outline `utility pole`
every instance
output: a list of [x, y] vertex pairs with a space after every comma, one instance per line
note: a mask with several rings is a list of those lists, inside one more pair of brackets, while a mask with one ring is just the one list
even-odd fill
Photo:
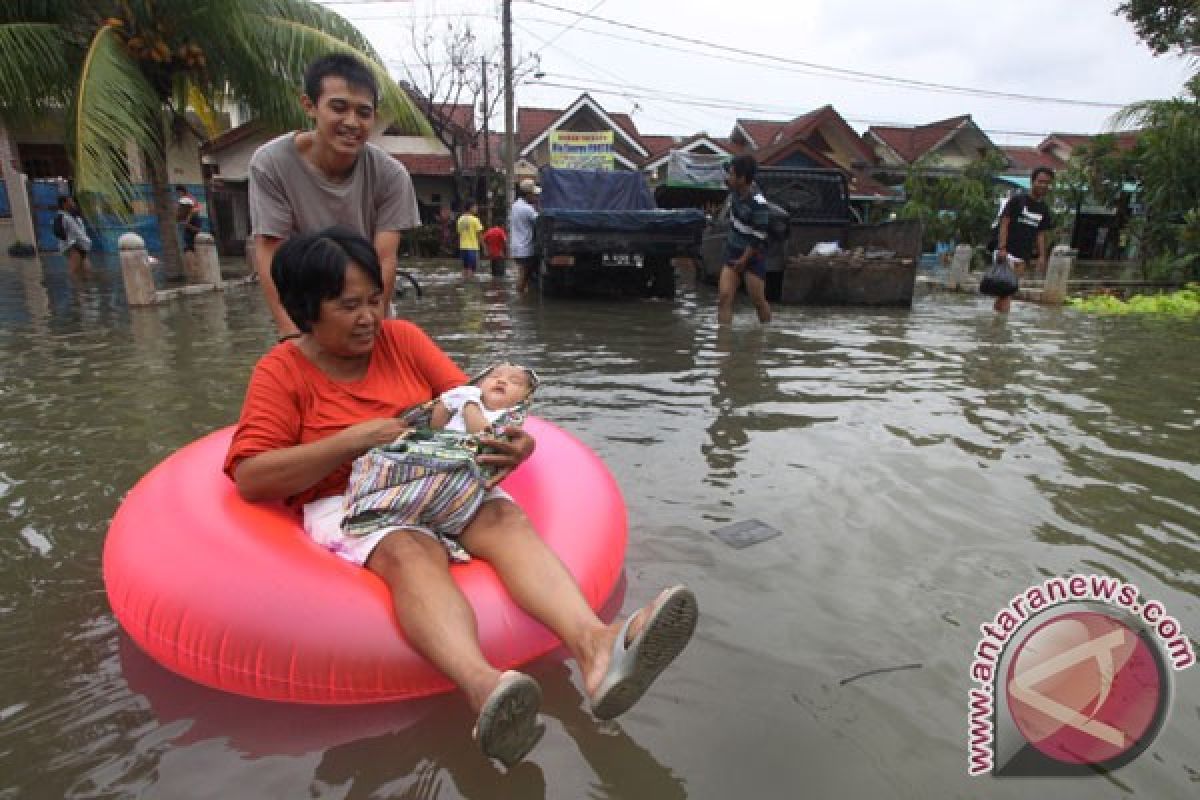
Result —
[[505, 137], [504, 157], [505, 161], [505, 209], [511, 209], [514, 198], [515, 164], [514, 105], [513, 89], [511, 0], [502, 0], [502, 40], [504, 65]]
[[489, 104], [488, 81], [486, 56], [481, 56], [483, 111], [484, 161], [483, 173], [484, 177], [484, 198], [485, 204], [484, 213], [486, 226], [490, 227], [492, 223], [492, 188], [490, 182], [491, 164], [490, 159]]

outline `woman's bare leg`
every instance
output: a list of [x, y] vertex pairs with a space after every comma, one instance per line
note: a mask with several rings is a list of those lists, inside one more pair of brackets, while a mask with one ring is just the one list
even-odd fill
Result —
[[[537, 534], [520, 508], [510, 501], [500, 499], [486, 502], [460, 539], [469, 552], [491, 564], [515, 602], [525, 611], [553, 631], [577, 660], [584, 677], [585, 688], [590, 697], [602, 681], [609, 664], [613, 643], [620, 630], [620, 624], [605, 625], [590, 607], [569, 571]], [[645, 613], [639, 612], [631, 626], [629, 636], [635, 638], [644, 623]]]
[[374, 550], [365, 566], [381, 577], [389, 587], [398, 620], [410, 644], [463, 690], [473, 711], [478, 712], [500, 680], [501, 672], [488, 663], [480, 648], [476, 619], [473, 610], [450, 574], [446, 551], [440, 543], [419, 531], [399, 530], [385, 538]]

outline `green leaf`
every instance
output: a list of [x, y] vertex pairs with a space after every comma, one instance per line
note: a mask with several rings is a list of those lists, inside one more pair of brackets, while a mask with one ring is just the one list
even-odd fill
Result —
[[131, 146], [153, 159], [163, 159], [162, 106], [156, 93], [136, 64], [127, 54], [119, 37], [112, 28], [102, 27], [94, 37], [83, 62], [77, 91], [69, 115], [68, 143], [73, 156], [77, 191], [83, 200], [98, 196], [107, 199], [118, 214], [127, 215], [132, 211], [134, 196], [129, 163]]
[[31, 121], [51, 108], [60, 108], [66, 104], [72, 81], [72, 73], [66, 58], [66, 44], [61, 26], [48, 22], [0, 23], [0, 117], [12, 121]]

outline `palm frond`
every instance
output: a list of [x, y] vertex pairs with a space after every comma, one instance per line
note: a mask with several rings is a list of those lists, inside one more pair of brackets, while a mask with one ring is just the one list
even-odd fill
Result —
[[259, 5], [258, 13], [268, 17], [291, 21], [327, 34], [351, 46], [360, 54], [375, 62], [381, 62], [380, 57], [369, 41], [355, 25], [334, 11], [311, 0], [263, 0]]
[[[374, 50], [359, 31], [341, 17], [325, 9], [312, 9], [313, 4], [300, 0], [267, 0], [254, 16], [256, 22], [249, 27], [252, 40], [247, 49], [258, 57], [250, 72], [251, 82], [260, 82], [263, 74], [282, 78], [291, 89], [286, 98], [298, 104], [304, 70], [310, 62], [323, 55], [338, 52], [359, 56], [372, 70], [380, 87], [380, 117], [405, 131], [417, 135], [432, 136], [432, 130], [425, 118], [386, 70]], [[256, 86], [242, 84], [237, 88], [248, 97], [261, 96]], [[329, 30], [319, 27], [317, 23], [331, 25]], [[299, 110], [297, 106], [289, 121], [294, 120]], [[267, 120], [277, 125], [284, 120]], [[287, 17], [283, 13], [295, 13], [296, 17]]]
[[45, 22], [59, 24], [80, 16], [78, 0], [8, 0], [0, 4], [0, 24], [12, 22]]
[[137, 66], [128, 56], [119, 38], [110, 27], [102, 27], [97, 31], [86, 53], [73, 103], [69, 115], [68, 141], [73, 162], [78, 191], [82, 197], [100, 196], [105, 198], [119, 214], [129, 214], [134, 198], [129, 162], [131, 144], [152, 159], [163, 159], [162, 108], [158, 97]]
[[14, 23], [0, 24], [0, 117], [13, 121], [23, 121], [35, 118], [48, 108], [65, 106], [71, 90], [72, 74], [66, 57], [62, 29], [53, 23]]

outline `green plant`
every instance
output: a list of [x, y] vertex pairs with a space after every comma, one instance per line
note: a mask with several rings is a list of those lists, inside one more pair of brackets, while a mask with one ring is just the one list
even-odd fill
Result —
[[1192, 316], [1200, 314], [1200, 284], [1193, 283], [1180, 290], [1174, 292], [1148, 295], [1135, 295], [1124, 301], [1112, 295], [1097, 295], [1081, 298], [1069, 298], [1067, 304], [1076, 309], [1090, 313], [1109, 315], [1140, 314], [1161, 314], [1179, 316]]
[[989, 236], [991, 225], [996, 213], [996, 176], [1004, 164], [998, 154], [992, 153], [969, 164], [960, 174], [939, 174], [937, 161], [921, 160], [911, 167], [904, 183], [908, 199], [897, 215], [902, 219], [919, 219], [923, 224], [925, 248], [930, 249], [937, 242], [952, 242], [984, 244]]

